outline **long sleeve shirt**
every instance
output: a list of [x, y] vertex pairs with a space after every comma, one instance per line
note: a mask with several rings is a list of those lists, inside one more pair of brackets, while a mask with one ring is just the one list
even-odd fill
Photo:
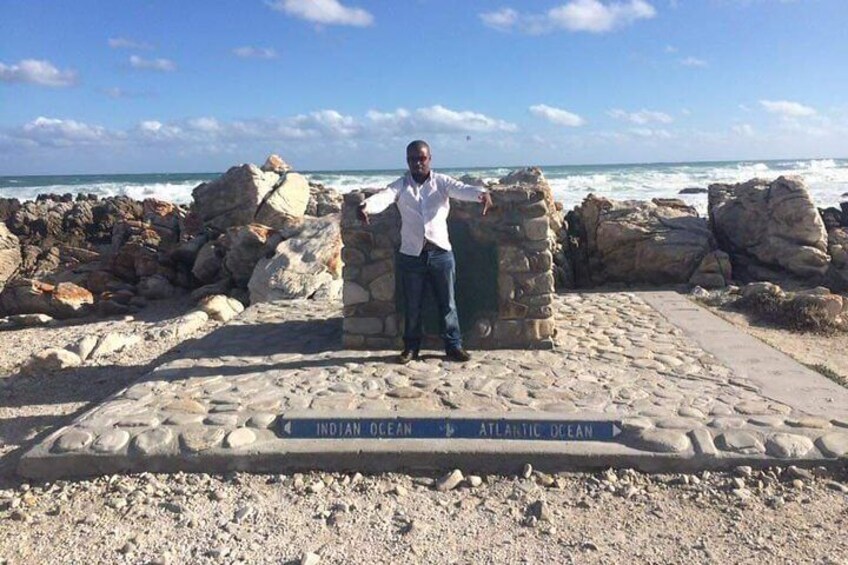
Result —
[[380, 213], [393, 203], [396, 203], [401, 216], [401, 243], [400, 252], [406, 255], [419, 256], [426, 241], [428, 241], [447, 251], [452, 249], [448, 236], [447, 221], [450, 208], [450, 198], [466, 201], [476, 201], [487, 191], [482, 188], [464, 184], [449, 176], [431, 171], [429, 178], [419, 186], [409, 172], [393, 182], [385, 189], [365, 200], [363, 209], [366, 214]]

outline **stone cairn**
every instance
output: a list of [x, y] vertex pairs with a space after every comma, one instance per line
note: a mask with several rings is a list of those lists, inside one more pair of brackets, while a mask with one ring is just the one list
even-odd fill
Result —
[[[465, 343], [474, 348], [552, 348], [555, 329], [552, 306], [554, 288], [552, 247], [556, 240], [550, 224], [551, 212], [544, 187], [510, 186], [495, 186], [490, 190], [494, 206], [484, 217], [479, 203], [453, 201], [448, 221], [455, 252], [459, 253], [463, 246], [493, 249], [492, 261], [497, 262], [486, 272], [496, 272], [497, 281], [479, 281], [480, 285], [494, 288], [492, 308], [476, 311], [471, 327], [463, 327]], [[344, 322], [343, 326], [344, 346], [353, 349], [386, 349], [400, 347], [403, 315], [398, 308], [395, 257], [400, 241], [400, 216], [395, 206], [372, 217], [369, 226], [357, 219], [356, 208], [373, 190], [346, 193], [342, 213]], [[461, 301], [463, 280], [459, 280], [457, 291], [458, 308], [461, 316], [465, 305]], [[425, 336], [425, 344], [438, 342], [436, 336]], [[469, 235], [463, 238], [453, 237], [457, 230]], [[477, 292], [478, 288], [465, 288], [466, 294]]]

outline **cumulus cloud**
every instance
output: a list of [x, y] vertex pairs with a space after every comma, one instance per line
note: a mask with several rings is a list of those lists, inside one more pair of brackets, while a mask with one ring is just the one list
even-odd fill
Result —
[[604, 33], [619, 29], [642, 19], [650, 19], [656, 16], [656, 9], [645, 0], [631, 0], [611, 2], [603, 2], [599, 0], [573, 0], [567, 3], [550, 9], [543, 13], [520, 13], [510, 8], [503, 8], [497, 11], [478, 14], [485, 26], [502, 31], [516, 30], [524, 33], [539, 34], [562, 30], [573, 32]]
[[641, 125], [652, 123], [670, 123], [674, 120], [670, 115], [664, 112], [642, 109], [636, 112], [627, 112], [621, 109], [612, 109], [607, 112], [607, 115], [613, 118], [627, 121], [634, 124]]
[[15, 64], [7, 65], [0, 61], [0, 81], [12, 83], [24, 83], [52, 87], [64, 87], [74, 85], [78, 79], [75, 71], [69, 70], [61, 71], [50, 62], [46, 60], [24, 59]]
[[108, 46], [113, 49], [123, 49], [146, 50], [153, 49], [153, 45], [145, 42], [142, 42], [122, 37], [108, 38]]
[[643, 128], [633, 128], [628, 131], [634, 136], [642, 138], [669, 139], [673, 137], [672, 133], [665, 129]]
[[760, 100], [759, 103], [767, 112], [780, 115], [785, 118], [795, 118], [812, 116], [816, 114], [816, 110], [810, 107], [797, 102], [784, 100]]
[[241, 58], [268, 59], [274, 59], [278, 57], [277, 53], [273, 48], [263, 47], [241, 46], [232, 50], [233, 54]]
[[372, 127], [378, 128], [382, 131], [389, 131], [396, 134], [437, 133], [461, 133], [510, 132], [518, 130], [516, 125], [505, 121], [490, 117], [481, 113], [470, 111], [458, 111], [447, 108], [441, 105], [436, 105], [428, 107], [419, 108], [411, 112], [402, 108], [391, 112], [369, 111], [366, 116]]
[[150, 59], [146, 59], [136, 55], [132, 55], [129, 59], [130, 66], [135, 69], [159, 71], [164, 72], [171, 72], [176, 70], [177, 66], [172, 60], [163, 58]]
[[58, 147], [95, 145], [104, 144], [114, 140], [116, 136], [103, 127], [69, 119], [61, 119], [41, 116], [25, 124], [15, 131], [11, 132], [11, 136], [28, 142], [33, 145]]
[[273, 9], [297, 18], [323, 25], [338, 25], [360, 27], [366, 27], [372, 25], [374, 21], [373, 15], [367, 11], [361, 8], [345, 6], [337, 0], [275, 0], [267, 4]]
[[731, 131], [735, 134], [743, 136], [750, 137], [754, 135], [756, 130], [750, 124], [744, 123], [732, 126]]
[[532, 114], [558, 125], [569, 127], [578, 127], [585, 124], [585, 120], [578, 115], [564, 109], [553, 107], [543, 104], [539, 104], [530, 107], [529, 109]]
[[704, 68], [708, 66], [708, 62], [705, 60], [690, 56], [680, 60], [680, 63], [682, 66], [698, 68]]

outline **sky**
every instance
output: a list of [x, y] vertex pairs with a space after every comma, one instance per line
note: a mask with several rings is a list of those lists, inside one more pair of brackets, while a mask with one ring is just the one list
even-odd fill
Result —
[[214, 2], [153, 0], [0, 0], [0, 175], [223, 171], [235, 163], [260, 162], [275, 152], [300, 170], [403, 169], [405, 143], [420, 137], [431, 142], [434, 167], [504, 166], [848, 157], [848, 0], [218, 0]]

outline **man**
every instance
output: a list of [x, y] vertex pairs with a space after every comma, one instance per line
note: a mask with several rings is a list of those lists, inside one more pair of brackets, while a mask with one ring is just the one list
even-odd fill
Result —
[[462, 362], [470, 360], [470, 355], [463, 349], [454, 293], [455, 279], [455, 261], [448, 235], [447, 220], [450, 208], [450, 198], [467, 201], [478, 201], [482, 203], [484, 216], [492, 204], [491, 197], [485, 189], [464, 184], [448, 176], [431, 171], [431, 156], [429, 144], [418, 139], [407, 146], [406, 155], [409, 172], [360, 204], [358, 212], [363, 222], [369, 223], [368, 215], [381, 212], [395, 202], [401, 215], [401, 246], [397, 261], [403, 289], [405, 310], [404, 348], [397, 360], [404, 365], [419, 356], [422, 334], [422, 308], [425, 290], [428, 285], [433, 289], [439, 312], [439, 322], [447, 360]]

